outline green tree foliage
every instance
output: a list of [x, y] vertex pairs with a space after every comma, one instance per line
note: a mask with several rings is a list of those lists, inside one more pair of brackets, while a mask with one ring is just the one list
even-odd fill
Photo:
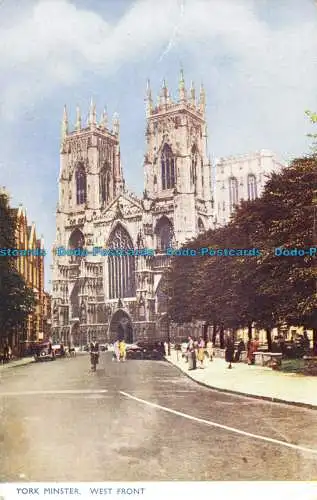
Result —
[[272, 174], [268, 180], [262, 197], [256, 200], [242, 203], [227, 226], [206, 232], [190, 242], [186, 247], [198, 249], [203, 247], [214, 248], [258, 249], [262, 252], [260, 256], [222, 257], [218, 256], [174, 257], [168, 277], [170, 289], [169, 314], [177, 322], [189, 321], [196, 318], [227, 328], [249, 327], [250, 333], [252, 323], [267, 331], [269, 345], [271, 328], [287, 323], [291, 325], [303, 325], [310, 328], [316, 328], [316, 276], [314, 262], [315, 256], [275, 256], [275, 249], [306, 249], [316, 246], [313, 233], [314, 223], [314, 211], [313, 200], [314, 192], [317, 188], [317, 158], [313, 156], [295, 160], [292, 164], [281, 172]]
[[[311, 133], [307, 134], [307, 137], [313, 138], [313, 143], [311, 147], [313, 153], [316, 154], [317, 154], [317, 135], [316, 133], [312, 134]], [[304, 113], [309, 117], [310, 121], [314, 126], [317, 122], [317, 113], [312, 112], [308, 110]]]
[[[35, 305], [35, 299], [33, 291], [28, 288], [23, 279], [16, 270], [15, 261], [15, 257], [9, 256], [0, 256], [0, 341], [11, 337], [12, 332], [14, 328], [22, 324], [30, 313], [33, 312]], [[7, 196], [0, 193], [0, 248], [4, 249], [15, 248], [15, 222], [11, 213]]]

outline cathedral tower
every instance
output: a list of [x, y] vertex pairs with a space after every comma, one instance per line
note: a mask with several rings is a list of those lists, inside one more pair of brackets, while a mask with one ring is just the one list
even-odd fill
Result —
[[173, 208], [172, 212], [174, 240], [180, 245], [195, 235], [199, 231], [211, 227], [212, 202], [211, 197], [211, 169], [207, 154], [207, 127], [205, 119], [205, 92], [202, 86], [197, 100], [193, 82], [188, 93], [185, 84], [183, 70], [180, 74], [177, 100], [173, 101], [164, 79], [158, 101], [154, 106], [149, 81], [147, 86], [146, 103], [146, 139], [147, 147], [144, 166], [145, 174], [145, 194], [157, 205], [170, 206], [172, 201]]
[[79, 213], [99, 210], [111, 202], [123, 189], [123, 179], [120, 158], [119, 135], [119, 119], [115, 113], [111, 131], [107, 125], [107, 115], [105, 110], [102, 114], [99, 123], [97, 123], [95, 104], [91, 100], [87, 124], [82, 127], [81, 113], [77, 107], [75, 127], [73, 131], [69, 133], [68, 118], [65, 106], [62, 127], [60, 172], [59, 179], [59, 208], [62, 212], [75, 214]]

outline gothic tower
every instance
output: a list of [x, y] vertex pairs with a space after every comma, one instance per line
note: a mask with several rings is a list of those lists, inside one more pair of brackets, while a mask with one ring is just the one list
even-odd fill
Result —
[[146, 100], [146, 139], [147, 147], [144, 164], [145, 176], [145, 195], [152, 200], [157, 207], [165, 207], [165, 216], [170, 206], [169, 218], [173, 220], [173, 234], [175, 242], [180, 245], [201, 231], [212, 226], [211, 167], [207, 155], [207, 127], [205, 117], [205, 110], [206, 106], [204, 89], [201, 85], [199, 100], [196, 99], [194, 84], [192, 83], [190, 90], [186, 90], [183, 71], [181, 71], [179, 80], [178, 99], [173, 101], [170, 95], [165, 79], [156, 105], [153, 104], [150, 86], [148, 81]]
[[119, 134], [119, 120], [117, 114], [114, 115], [111, 130], [107, 125], [107, 114], [104, 110], [98, 123], [96, 116], [96, 107], [91, 99], [87, 123], [83, 125], [79, 108], [77, 108], [74, 130], [70, 132], [66, 107], [63, 114], [61, 144], [60, 148], [59, 197], [56, 215], [56, 235], [53, 259], [53, 326], [60, 327], [59, 334], [65, 339], [65, 331], [73, 330], [73, 326], [85, 324], [90, 315], [95, 314], [97, 306], [104, 299], [103, 263], [98, 261], [90, 262], [80, 256], [64, 256], [55, 250], [61, 247], [68, 249], [77, 249], [94, 245], [99, 235], [102, 240], [102, 231], [96, 232], [93, 225], [124, 190], [124, 183], [120, 159]]
[[[65, 106], [62, 125], [61, 156], [59, 182], [59, 209], [65, 213], [76, 213], [99, 210], [113, 200], [123, 190], [123, 179], [120, 158], [119, 135], [119, 121], [118, 116], [114, 114], [112, 131], [107, 128], [107, 118], [106, 111], [102, 112], [101, 120], [97, 124], [95, 104], [91, 101], [87, 126], [83, 126], [79, 108], [77, 108], [75, 130], [69, 133], [67, 112]], [[99, 182], [95, 181], [97, 177]]]

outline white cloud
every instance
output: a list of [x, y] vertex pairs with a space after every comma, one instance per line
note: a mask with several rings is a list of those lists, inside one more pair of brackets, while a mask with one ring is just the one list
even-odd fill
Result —
[[115, 25], [110, 24], [98, 14], [78, 8], [64, 0], [42, 1], [33, 5], [16, 23], [0, 29], [0, 69], [5, 78], [1, 88], [2, 102], [2, 112], [11, 117], [17, 112], [21, 103], [25, 105], [24, 93], [30, 89], [38, 96], [51, 93], [58, 85], [72, 85], [81, 78], [82, 72], [88, 69], [109, 72], [126, 62], [137, 61], [158, 50], [163, 52], [177, 29], [177, 43], [186, 46], [199, 57], [201, 66], [213, 65], [213, 57], [225, 51], [236, 63], [238, 70], [231, 76], [241, 80], [244, 86], [253, 87], [258, 93], [260, 87], [272, 86], [278, 89], [282, 84], [291, 94], [291, 86], [303, 85], [303, 92], [312, 90], [316, 76], [316, 18], [304, 24], [300, 21], [289, 28], [284, 26], [279, 30], [274, 30], [257, 18], [252, 0], [164, 0], [160, 2], [153, 0], [141, 0], [134, 3]]

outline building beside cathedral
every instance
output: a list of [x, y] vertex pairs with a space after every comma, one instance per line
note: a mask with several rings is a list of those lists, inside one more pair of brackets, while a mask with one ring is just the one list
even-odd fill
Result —
[[[181, 71], [177, 100], [173, 101], [164, 81], [157, 105], [153, 104], [149, 83], [146, 96], [146, 122], [144, 170], [145, 183], [143, 197], [138, 197], [126, 188], [120, 154], [120, 123], [116, 113], [109, 127], [106, 113], [97, 121], [95, 104], [91, 101], [88, 124], [82, 124], [80, 110], [77, 109], [75, 130], [69, 130], [68, 115], [64, 108], [60, 155], [59, 198], [56, 216], [56, 238], [53, 251], [52, 335], [66, 342], [85, 343], [95, 336], [101, 341], [114, 341], [120, 334], [129, 342], [148, 339], [166, 339], [167, 318], [165, 312], [167, 298], [163, 291], [162, 275], [171, 258], [165, 253], [168, 247], [177, 248], [200, 232], [214, 226], [210, 162], [207, 153], [207, 127], [205, 115], [205, 93], [202, 86], [197, 100], [193, 84], [188, 92]], [[94, 247], [130, 250], [126, 256], [94, 254]], [[88, 256], [82, 251], [73, 252], [81, 255], [63, 255], [63, 249], [86, 249]], [[142, 249], [154, 249], [153, 255], [142, 255]]]
[[221, 226], [227, 224], [236, 207], [240, 204], [241, 200], [253, 200], [261, 196], [269, 175], [273, 172], [279, 172], [284, 166], [271, 151], [265, 150], [261, 151], [245, 155], [228, 157], [219, 159], [216, 165], [215, 180], [215, 224]]
[[35, 222], [28, 224], [26, 209], [21, 205], [17, 208], [11, 208], [10, 210], [15, 229], [15, 248], [18, 250], [29, 250], [33, 251], [33, 255], [25, 256], [21, 255], [16, 258], [16, 269], [24, 280], [27, 287], [31, 289], [34, 293], [36, 301], [34, 312], [29, 315], [25, 323], [13, 333], [11, 342], [14, 353], [19, 353], [23, 344], [38, 341], [43, 339], [43, 326], [44, 285], [44, 242], [42, 237], [38, 239]]

